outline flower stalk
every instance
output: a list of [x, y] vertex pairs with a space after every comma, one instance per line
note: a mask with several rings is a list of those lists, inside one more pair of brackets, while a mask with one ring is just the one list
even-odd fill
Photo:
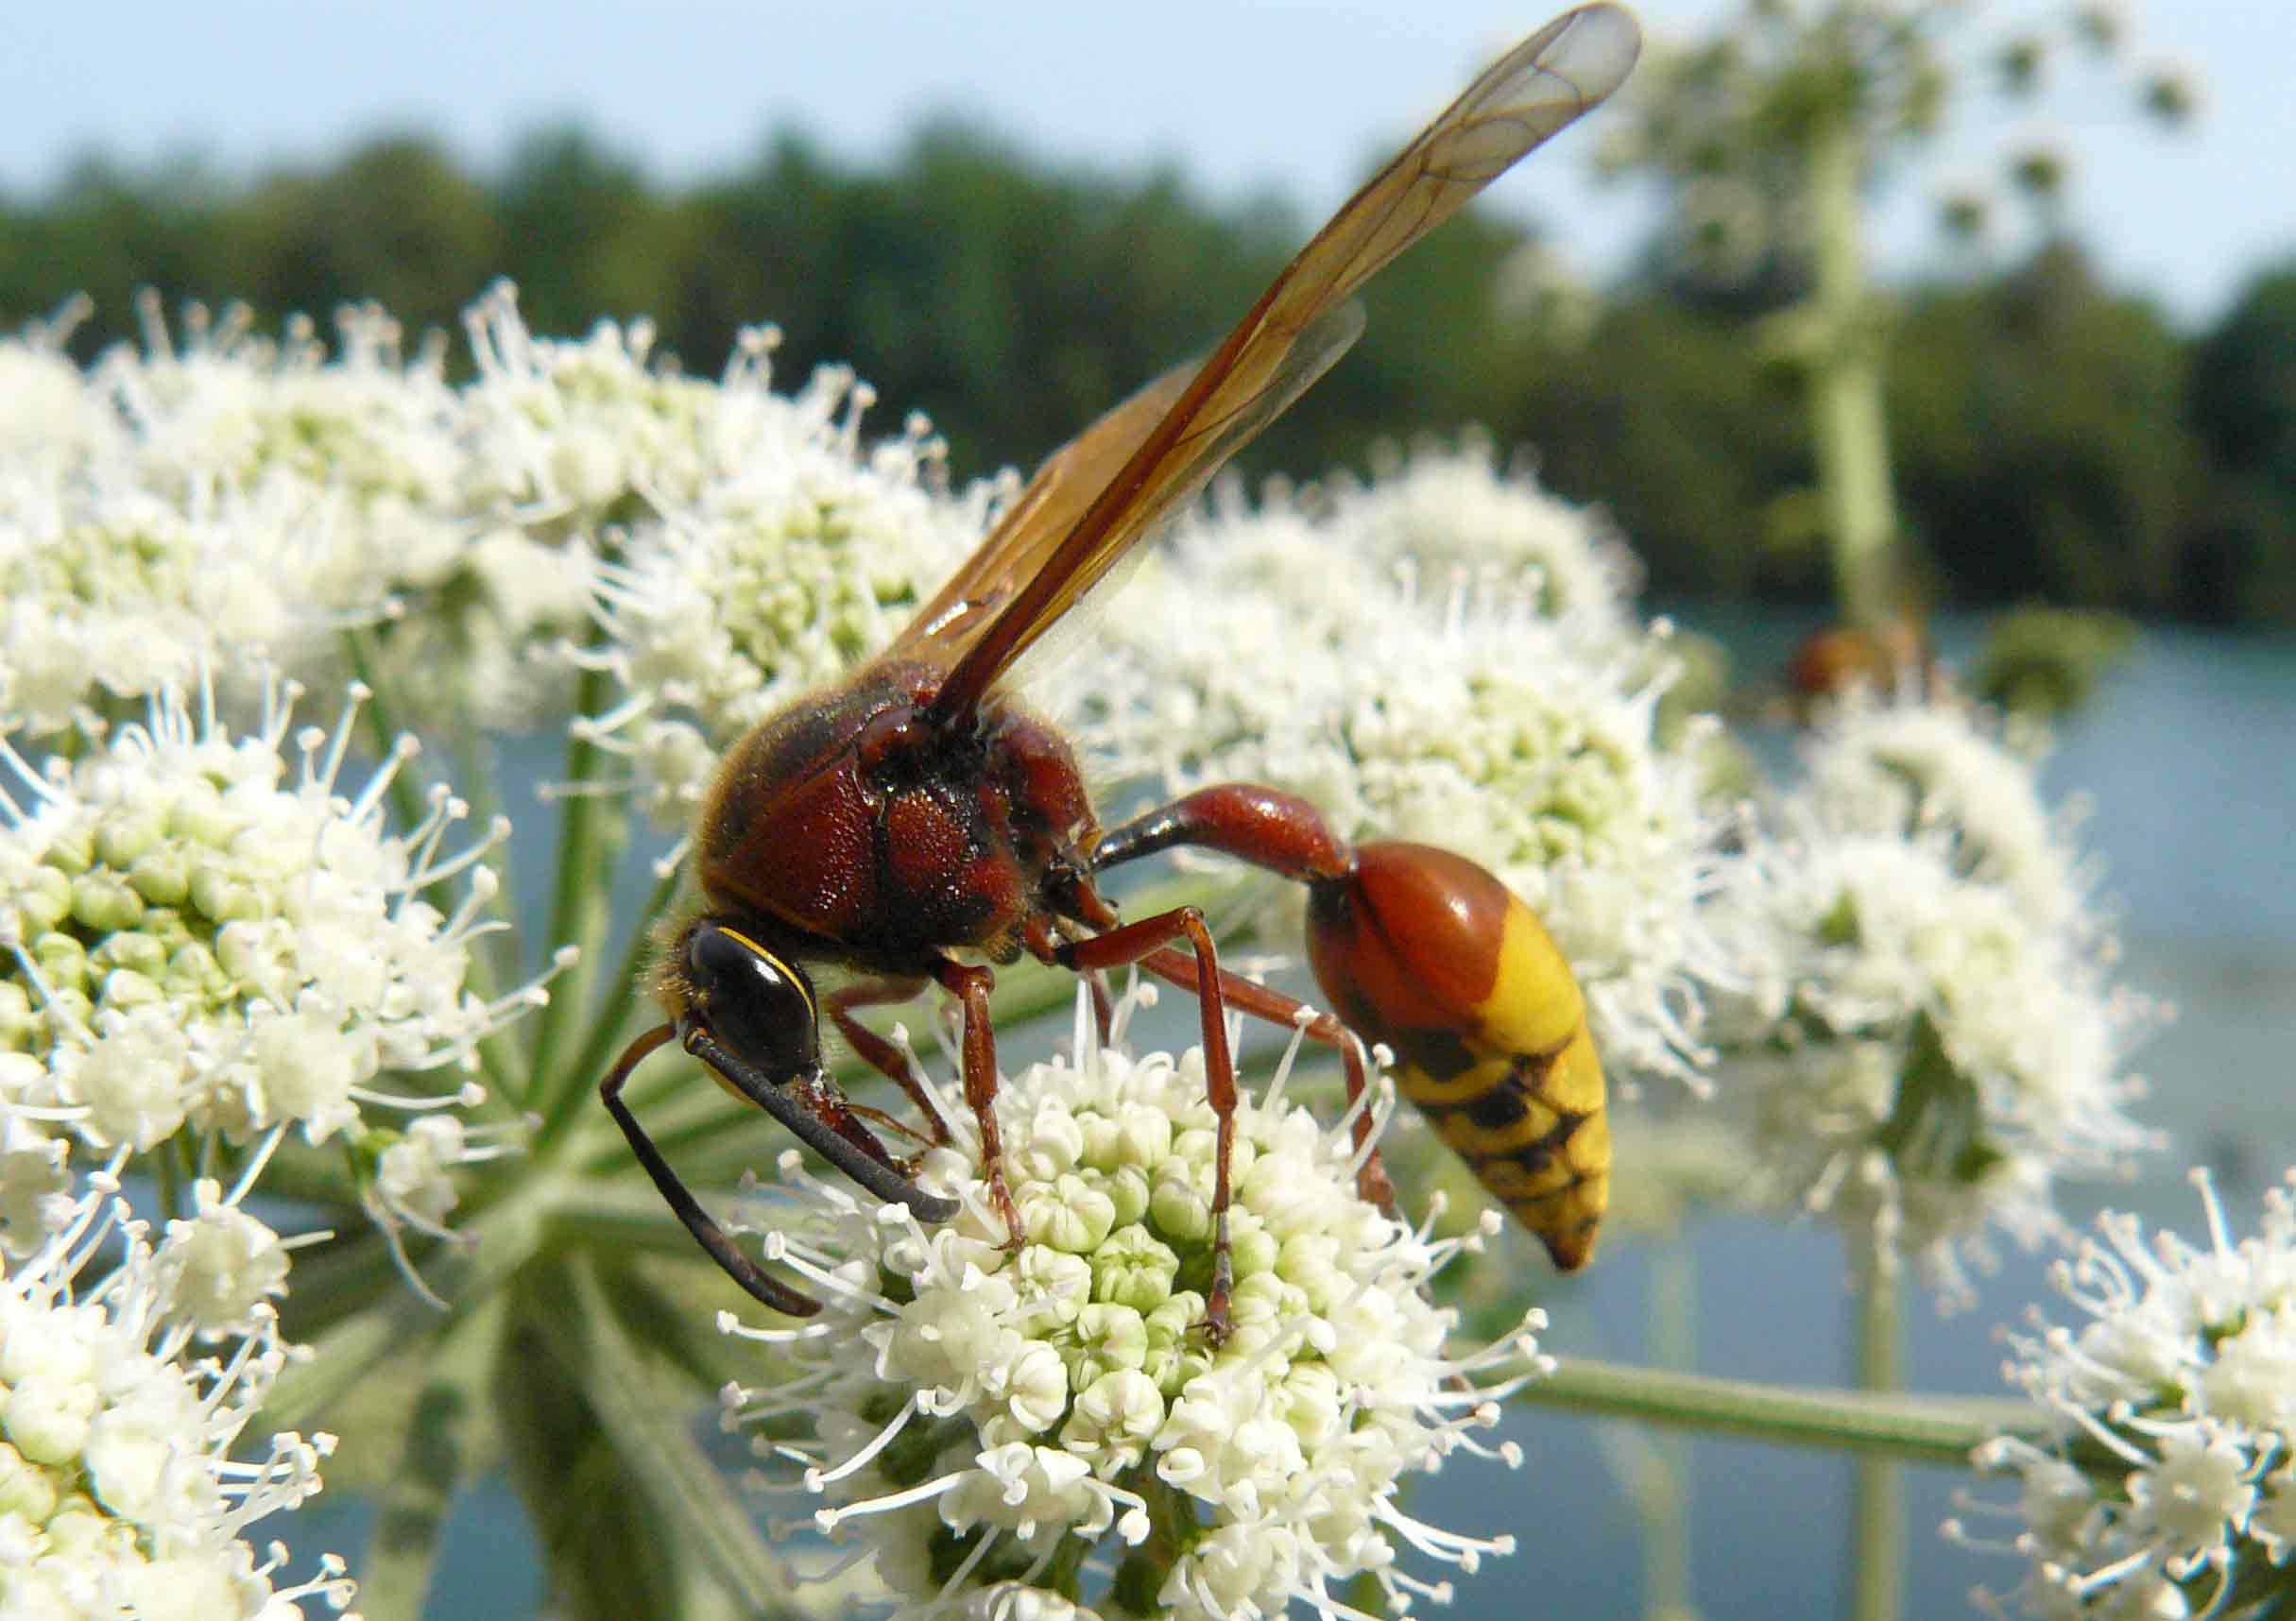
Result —
[[[1906, 1550], [1902, 1493], [1897, 1465], [1885, 1456], [1862, 1455], [1855, 1460], [1851, 1497], [1850, 1600], [1845, 1612], [1857, 1621], [1896, 1621], [1901, 1612]], [[1854, 1292], [1854, 1344], [1859, 1390], [1874, 1396], [1899, 1391], [1905, 1382], [1900, 1280], [1894, 1267], [1876, 1264], [1861, 1269]]]
[[[536, 1020], [529, 1083], [544, 1114], [536, 1147], [543, 1148], [561, 1135], [589, 1099], [590, 1084], [563, 1074], [568, 1049], [586, 1017], [603, 1017], [591, 1009], [599, 988], [596, 963], [612, 923], [610, 886], [601, 879], [613, 871], [627, 835], [627, 814], [619, 802], [587, 791], [606, 764], [606, 753], [586, 726], [578, 724], [568, 728], [555, 877], [546, 939], [571, 945], [580, 953]], [[577, 678], [577, 714], [587, 717], [605, 708], [611, 687], [607, 674], [595, 668], [583, 670]], [[627, 999], [629, 986], [607, 986], [607, 997]]]
[[1869, 1395], [1857, 1391], [1796, 1388], [1664, 1371], [1580, 1357], [1558, 1357], [1553, 1371], [1512, 1398], [1522, 1404], [1593, 1416], [1628, 1419], [1722, 1435], [1879, 1457], [1911, 1463], [1966, 1469], [1973, 1450], [2001, 1433], [2032, 1433], [2044, 1425], [2045, 1416], [2030, 1403], [2001, 1399]]
[[1808, 350], [1798, 357], [1808, 368], [1812, 435], [1839, 604], [1849, 623], [1878, 631], [1905, 606], [1894, 600], [1891, 551], [1897, 524], [1892, 489], [1883, 394], [1885, 342], [1874, 290], [1867, 277], [1860, 239], [1865, 147], [1853, 115], [1844, 111], [1815, 118], [1806, 138], [1804, 193], [1812, 230], [1815, 292], [1802, 317], [1809, 322]]

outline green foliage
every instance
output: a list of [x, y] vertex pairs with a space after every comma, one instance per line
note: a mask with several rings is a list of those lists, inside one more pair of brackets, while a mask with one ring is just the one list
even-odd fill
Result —
[[[778, 368], [793, 382], [821, 363], [850, 363], [895, 410], [925, 410], [949, 440], [959, 477], [1035, 461], [1130, 388], [1211, 344], [1298, 244], [1308, 222], [1265, 196], [1213, 205], [1171, 172], [1125, 179], [1036, 161], [973, 128], [926, 126], [884, 166], [847, 166], [793, 133], [772, 139], [742, 168], [690, 185], [667, 185], [575, 126], [537, 131], [488, 175], [418, 135], [374, 139], [334, 162], [230, 180], [185, 160], [138, 172], [89, 157], [38, 196], [0, 197], [0, 329], [46, 316], [84, 290], [97, 308], [74, 343], [83, 357], [134, 333], [133, 294], [149, 285], [168, 302], [246, 300], [261, 324], [376, 298], [413, 329], [456, 329], [461, 309], [496, 276], [511, 277], [537, 329], [570, 333], [601, 316], [655, 318], [664, 350], [714, 370], [741, 325], [771, 319], [786, 333]], [[1943, 596], [1969, 606], [2034, 599], [2228, 622], [2296, 620], [2296, 268], [2262, 276], [2215, 331], [2188, 340], [2148, 305], [2101, 287], [2075, 247], [2061, 242], [2008, 273], [1911, 293], [1889, 354], [1889, 407], [1905, 520]], [[1359, 467], [1398, 421], [1444, 434], [1474, 422], [1535, 452], [1541, 478], [1569, 498], [1605, 503], [1668, 592], [1824, 594], [1824, 559], [1800, 545], [1793, 494], [1814, 479], [1808, 431], [1793, 394], [1762, 369], [1759, 322], [1791, 288], [1730, 299], [1662, 275], [1636, 279], [1599, 301], [1588, 328], [1521, 314], [1525, 231], [1487, 213], [1469, 213], [1381, 279], [1359, 350], [1253, 451], [1246, 474]]]
[[2029, 606], [2011, 611], [1994, 623], [1972, 680], [1972, 690], [1988, 704], [2011, 711], [2050, 720], [2082, 708], [2093, 697], [2104, 677], [2128, 660], [2135, 642], [2135, 624], [2110, 612]]
[[1955, 601], [1991, 603], [2028, 594], [2158, 616], [2178, 606], [2177, 555], [2202, 474], [2201, 452], [2183, 424], [2185, 347], [2153, 307], [2101, 288], [2079, 250], [2059, 243], [2006, 278], [1918, 298], [1908, 311], [1894, 343], [1889, 401], [1900, 448], [1898, 478], [1918, 540]]
[[2210, 485], [2200, 523], [2183, 557], [2181, 608], [2195, 617], [2219, 621], [2296, 622], [2296, 264], [2260, 275], [2192, 354], [2190, 423], [2220, 474]]

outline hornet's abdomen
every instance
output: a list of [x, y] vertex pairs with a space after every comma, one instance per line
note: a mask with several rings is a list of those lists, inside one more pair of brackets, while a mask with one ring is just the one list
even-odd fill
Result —
[[1606, 1203], [1610, 1152], [1602, 1071], [1586, 1025], [1584, 998], [1567, 962], [1531, 909], [1480, 864], [1431, 846], [1389, 842], [1361, 845], [1352, 873], [1311, 884], [1308, 931], [1311, 965], [1335, 1012], [1362, 1036], [1395, 1049], [1400, 1087], [1489, 1190], [1544, 1242], [1558, 1268], [1572, 1271], [1590, 1259]]

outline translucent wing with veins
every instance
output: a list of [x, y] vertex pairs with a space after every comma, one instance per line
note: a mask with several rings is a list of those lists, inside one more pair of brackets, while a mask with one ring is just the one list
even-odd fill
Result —
[[1171, 372], [1117, 407], [1048, 461], [990, 536], [888, 650], [887, 657], [942, 663], [949, 671], [932, 708], [946, 721], [976, 706], [994, 681], [1133, 549], [1337, 360], [1362, 329], [1361, 311], [1345, 302], [1367, 280], [1524, 156], [1613, 94], [1631, 69], [1640, 46], [1639, 26], [1623, 8], [1601, 3], [1560, 16], [1499, 60], [1348, 201], [1287, 266], [1222, 345], [1197, 370]]

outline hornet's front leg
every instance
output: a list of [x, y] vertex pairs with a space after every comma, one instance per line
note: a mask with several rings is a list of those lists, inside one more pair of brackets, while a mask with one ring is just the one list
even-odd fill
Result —
[[928, 1194], [902, 1176], [861, 1122], [853, 1118], [826, 1077], [798, 1078], [778, 1085], [697, 1024], [683, 1019], [678, 1026], [661, 1025], [636, 1039], [600, 1084], [600, 1098], [660, 1192], [702, 1248], [754, 1299], [783, 1315], [809, 1316], [818, 1311], [821, 1304], [774, 1278], [739, 1251], [728, 1235], [702, 1206], [643, 1130], [622, 1097], [625, 1082], [641, 1062], [674, 1037], [744, 1098], [767, 1111], [831, 1164], [879, 1198], [906, 1204], [924, 1221], [946, 1221], [957, 1212], [954, 1202]]
[[888, 978], [855, 981], [831, 992], [823, 998], [823, 1008], [846, 1041], [863, 1060], [900, 1086], [924, 1116], [933, 1144], [945, 1146], [951, 1140], [947, 1123], [901, 1049], [854, 1018], [853, 1009], [908, 1001], [922, 993], [926, 983], [923, 979]]
[[1001, 1134], [993, 1108], [998, 1087], [994, 1032], [988, 1006], [995, 977], [989, 968], [945, 960], [934, 969], [936, 981], [961, 1004], [963, 1018], [961, 1055], [966, 1101], [978, 1125], [992, 1209], [1007, 1225], [1009, 1249], [1017, 1251], [1026, 1242], [1021, 1221], [1004, 1175]]
[[1212, 1205], [1214, 1227], [1213, 1273], [1204, 1325], [1215, 1344], [1225, 1339], [1230, 1330], [1229, 1306], [1234, 1282], [1228, 1226], [1237, 1084], [1227, 1035], [1223, 975], [1209, 930], [1197, 908], [1185, 907], [1060, 945], [1055, 955], [1063, 964], [1083, 973], [1137, 964], [1152, 968], [1158, 953], [1183, 961], [1165, 949], [1173, 940], [1184, 937], [1194, 950], [1193, 987], [1200, 1005], [1208, 1099], [1217, 1121], [1215, 1186]]

